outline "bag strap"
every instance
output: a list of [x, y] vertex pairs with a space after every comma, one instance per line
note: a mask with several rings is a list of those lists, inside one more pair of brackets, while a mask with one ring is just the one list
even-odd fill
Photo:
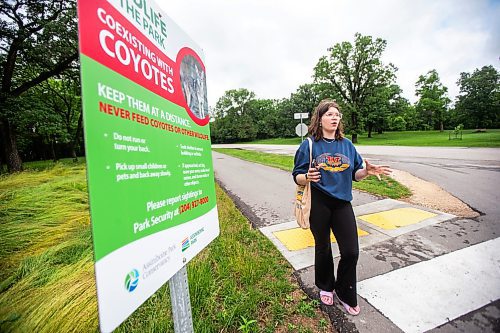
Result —
[[312, 162], [312, 140], [309, 136], [307, 139], [309, 142], [309, 169], [311, 168]]

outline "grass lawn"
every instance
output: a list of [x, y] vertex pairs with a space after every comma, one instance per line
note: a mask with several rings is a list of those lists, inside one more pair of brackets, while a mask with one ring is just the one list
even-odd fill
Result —
[[[252, 162], [258, 163], [291, 172], [293, 169], [293, 156], [289, 156], [267, 153], [258, 152], [249, 150], [226, 148], [215, 148], [214, 151], [229, 155]], [[353, 188], [370, 193], [381, 196], [397, 199], [411, 195], [410, 190], [396, 181], [389, 177], [383, 176], [381, 182], [374, 176], [370, 176], [359, 182], [353, 182]], [[293, 181], [291, 177], [289, 181]]]
[[[85, 165], [61, 163], [31, 166], [27, 162], [26, 171], [0, 177], [0, 258], [2, 265], [0, 272], [0, 332], [98, 332], [98, 320]], [[318, 307], [318, 301], [307, 299], [292, 274], [292, 269], [269, 240], [256, 230], [251, 229], [249, 222], [244, 218], [227, 195], [217, 186], [217, 200], [221, 231], [221, 235], [188, 264], [188, 271], [194, 328], [195, 332], [237, 332], [240, 327], [242, 332], [333, 332], [329, 319]], [[173, 332], [168, 284], [161, 288], [114, 332]]]
[[[442, 132], [436, 131], [415, 131], [393, 132], [386, 132], [382, 134], [372, 133], [373, 138], [368, 138], [366, 134], [359, 135], [357, 145], [383, 145], [406, 146], [436, 146], [459, 147], [500, 147], [500, 129], [489, 129], [484, 132], [475, 132], [475, 130], [463, 130], [462, 140], [456, 139], [449, 140], [449, 133], [451, 132], [453, 137], [453, 131], [447, 131]], [[260, 140], [250, 142], [258, 144], [284, 144], [295, 145], [299, 144], [301, 140], [298, 136], [294, 138], [283, 138]], [[352, 138], [349, 134], [347, 137]]]

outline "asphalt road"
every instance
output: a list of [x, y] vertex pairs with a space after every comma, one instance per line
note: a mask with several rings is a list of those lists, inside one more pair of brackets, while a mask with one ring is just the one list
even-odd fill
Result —
[[[216, 177], [221, 184], [231, 195], [240, 210], [242, 210], [247, 217], [251, 217], [251, 221], [256, 228], [281, 223], [285, 221], [289, 221], [293, 219], [293, 197], [295, 186], [290, 173], [277, 169], [245, 161], [226, 155], [213, 152], [213, 161]], [[378, 200], [374, 196], [361, 192], [355, 191], [353, 194], [353, 205], [358, 205]]]
[[[420, 147], [376, 146], [357, 146], [358, 152], [364, 157], [378, 164], [387, 164], [396, 169], [406, 171], [420, 178], [438, 185], [464, 202], [484, 215], [480, 218], [495, 222], [500, 222], [500, 148], [474, 148]], [[259, 145], [242, 144], [238, 145], [216, 145], [212, 147], [232, 147], [280, 154], [291, 155], [295, 153], [297, 146], [283, 145]]]
[[[497, 243], [500, 232], [499, 186], [500, 158], [500, 149], [451, 148], [395, 147], [359, 146], [358, 150], [363, 156], [377, 163], [389, 164], [394, 168], [409, 172], [418, 177], [437, 184], [483, 214], [475, 219], [456, 219], [423, 228], [365, 248], [360, 254], [358, 277], [359, 281], [365, 281], [397, 271], [403, 272], [418, 263], [431, 263], [440, 258], [444, 260], [449, 256], [450, 260], [445, 266], [451, 265], [456, 261], [451, 257], [459, 251], [480, 249], [488, 240]], [[291, 205], [294, 186], [290, 173], [240, 160], [232, 157], [214, 152], [213, 157], [216, 179], [228, 192], [256, 228], [287, 222], [292, 219]], [[361, 305], [364, 310], [363, 316], [346, 318], [337, 308], [326, 309], [339, 332], [385, 333], [402, 331], [383, 315], [377, 307], [360, 298]], [[492, 295], [491, 302], [462, 316], [429, 331], [433, 333], [458, 332], [496, 332], [500, 330], [500, 300]], [[303, 288], [311, 297], [317, 297], [314, 285], [314, 266], [295, 272]], [[291, 155], [295, 153], [297, 146], [242, 145], [231, 147]], [[441, 308], [439, 296], [423, 297], [415, 301], [419, 309]], [[355, 192], [353, 207], [375, 201], [376, 197]], [[486, 274], [481, 270], [473, 269], [467, 263], [462, 271], [454, 274], [474, 275], [477, 282]], [[449, 282], [446, 277], [441, 281], [433, 281], [432, 286], [436, 291], [445, 290]], [[492, 260], [494, 269], [500, 268], [500, 261], [492, 254]], [[477, 255], [471, 258], [469, 262], [476, 262]], [[474, 302], [474, 296], [464, 305]], [[390, 304], [397, 307], [398, 300]]]

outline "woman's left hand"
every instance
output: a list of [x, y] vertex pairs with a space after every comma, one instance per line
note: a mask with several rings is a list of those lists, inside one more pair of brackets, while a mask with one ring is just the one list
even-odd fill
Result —
[[392, 171], [390, 167], [385, 165], [378, 165], [372, 164], [367, 160], [365, 159], [366, 170], [368, 175], [374, 175], [379, 179], [377, 180], [381, 180], [380, 175], [384, 175], [389, 176]]

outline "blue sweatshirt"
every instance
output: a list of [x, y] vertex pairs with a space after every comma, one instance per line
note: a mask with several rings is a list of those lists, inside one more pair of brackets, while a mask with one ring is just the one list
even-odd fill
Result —
[[[317, 183], [311, 182], [311, 185], [332, 197], [346, 201], [352, 201], [352, 182], [356, 171], [363, 168], [363, 160], [350, 140], [346, 138], [342, 140], [323, 140], [315, 141], [313, 137], [312, 153], [312, 157], [316, 162], [317, 167], [319, 167], [321, 175], [321, 180]], [[299, 174], [303, 174], [307, 173], [309, 165], [309, 145], [308, 140], [304, 140], [296, 152], [294, 162], [294, 168], [292, 172], [294, 179]]]

